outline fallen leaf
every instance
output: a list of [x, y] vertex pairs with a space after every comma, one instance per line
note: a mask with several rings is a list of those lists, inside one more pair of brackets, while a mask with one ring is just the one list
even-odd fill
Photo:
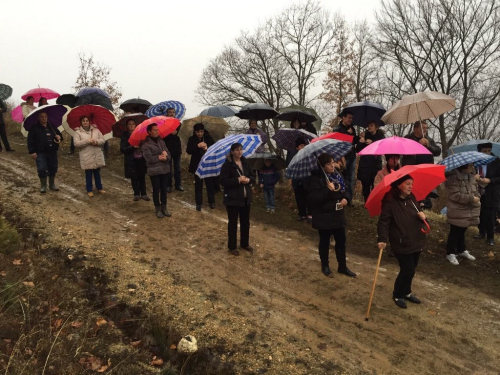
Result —
[[488, 257], [490, 258], [494, 258], [495, 254], [491, 251], [488, 253]]
[[75, 321], [71, 323], [71, 327], [76, 328], [80, 328], [83, 324], [83, 322]]
[[97, 326], [99, 326], [107, 324], [107, 321], [106, 320], [102, 318], [98, 318], [96, 322]]
[[428, 310], [428, 314], [432, 316], [438, 315], [437, 314], [437, 312], [433, 310]]
[[57, 312], [61, 309], [59, 307], [55, 306], [54, 306], [51, 311], [53, 312]]
[[111, 359], [108, 359], [107, 365], [104, 365], [96, 372], [100, 373], [105, 372], [111, 365]]
[[6, 277], [6, 271], [1, 271], [0, 274], [0, 276], [5, 277]]
[[54, 280], [58, 278], [58, 275], [53, 275], [52, 278], [52, 280]]
[[16, 259], [13, 261], [13, 265], [22, 265], [22, 263], [21, 259]]
[[178, 349], [176, 348], [178, 347], [174, 344], [172, 344], [170, 348], [172, 350]]
[[11, 341], [11, 339], [4, 339], [2, 340], [6, 343], [10, 343]]
[[139, 341], [133, 341], [132, 340], [131, 345], [135, 347], [139, 345], [141, 342], [141, 340], [137, 340]]
[[58, 329], [61, 325], [63, 320], [62, 319], [58, 319], [54, 321], [54, 325], [53, 323], [55, 329]]
[[30, 287], [34, 287], [35, 286], [33, 282], [29, 281], [30, 282], [23, 282], [23, 285]]
[[25, 352], [27, 355], [32, 355], [32, 353], [33, 353], [31, 349], [27, 348], [26, 347]]
[[163, 360], [160, 358], [158, 358], [154, 357], [151, 363], [151, 365], [155, 366], [159, 366], [163, 365]]

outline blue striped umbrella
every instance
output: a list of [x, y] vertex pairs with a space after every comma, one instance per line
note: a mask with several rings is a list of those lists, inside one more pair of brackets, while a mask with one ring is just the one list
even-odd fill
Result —
[[175, 108], [175, 118], [180, 120], [184, 117], [186, 110], [185, 105], [178, 101], [169, 100], [169, 101], [160, 102], [152, 106], [146, 111], [145, 115], [149, 117], [163, 116], [167, 116], [167, 108]]
[[445, 172], [448, 172], [454, 169], [464, 165], [473, 163], [477, 167], [487, 164], [491, 162], [495, 159], [495, 156], [485, 154], [480, 152], [474, 151], [467, 151], [455, 154], [449, 156], [437, 163], [446, 167]]
[[500, 156], [500, 143], [496, 142], [491, 142], [491, 141], [484, 139], [480, 139], [482, 140], [469, 140], [469, 141], [462, 144], [460, 144], [451, 148], [451, 150], [455, 153], [460, 153], [466, 151], [477, 151], [477, 145], [481, 144], [490, 143], [492, 144], [492, 153], [495, 155]]
[[350, 151], [352, 147], [352, 144], [348, 142], [344, 142], [332, 139], [325, 139], [307, 145], [294, 156], [289, 165], [286, 171], [286, 178], [291, 179], [301, 179], [310, 176], [312, 171], [319, 169], [317, 159], [321, 154], [326, 153], [332, 156], [334, 160], [340, 159]]
[[199, 116], [211, 116], [220, 118], [224, 118], [234, 116], [237, 111], [234, 109], [228, 106], [224, 105], [218, 105], [220, 106], [215, 106], [207, 108], [201, 112], [200, 112]]
[[196, 171], [196, 175], [201, 178], [214, 177], [220, 174], [221, 167], [230, 151], [231, 146], [235, 143], [241, 143], [243, 148], [243, 156], [248, 157], [255, 153], [256, 149], [262, 144], [261, 138], [257, 135], [245, 134], [237, 134], [226, 137], [220, 140], [210, 147], [204, 155], [201, 160]]
[[282, 128], [277, 131], [271, 138], [276, 141], [276, 145], [280, 148], [288, 151], [292, 151], [296, 149], [296, 145], [295, 143], [298, 138], [303, 138], [308, 144], [313, 139], [317, 137], [316, 135], [307, 131], [302, 129], [286, 128]]

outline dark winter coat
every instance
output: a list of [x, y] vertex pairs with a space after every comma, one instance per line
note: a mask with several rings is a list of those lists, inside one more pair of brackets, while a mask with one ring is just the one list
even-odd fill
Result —
[[[428, 136], [424, 137], [429, 141], [429, 145], [427, 148], [432, 154], [407, 155], [403, 156], [402, 161], [402, 165], [409, 165], [430, 164], [434, 164], [434, 157], [441, 155], [441, 147], [437, 146], [434, 140]], [[414, 141], [419, 142], [423, 137], [417, 138], [413, 132], [405, 136], [405, 138], [410, 139]]]
[[[230, 153], [226, 159], [226, 160], [222, 166], [219, 178], [221, 184], [224, 188], [224, 194], [223, 203], [227, 206], [238, 206], [242, 207], [245, 206], [245, 190], [246, 192], [246, 200], [247, 204], [252, 204], [252, 185], [255, 184], [255, 174], [248, 164], [247, 160], [242, 156], [241, 161], [243, 168], [243, 172], [233, 161]], [[251, 181], [247, 184], [242, 184], [237, 180], [241, 176], [247, 176]]]
[[33, 125], [28, 133], [27, 141], [28, 151], [29, 154], [38, 153], [46, 153], [57, 152], [60, 145], [54, 142], [56, 134], [58, 135], [63, 139], [62, 135], [58, 129], [49, 123], [47, 127], [43, 127], [38, 121], [34, 126]]
[[321, 171], [314, 171], [311, 177], [307, 179], [306, 183], [308, 206], [312, 215], [312, 227], [319, 230], [326, 230], [345, 227], [346, 223], [344, 209], [338, 210], [337, 211], [336, 206], [345, 196], [345, 192], [337, 191], [332, 191], [327, 187], [325, 174]]
[[[361, 156], [358, 164], [357, 179], [361, 181], [373, 181], [378, 172], [382, 169], [382, 161], [381, 156], [369, 155]], [[370, 140], [373, 142], [386, 138], [383, 132], [379, 128], [375, 134], [365, 131], [365, 140]], [[358, 153], [368, 146], [366, 143], [357, 142], [359, 143], [356, 146], [356, 151]]]
[[426, 240], [426, 235], [420, 230], [424, 226], [422, 221], [418, 216], [415, 206], [420, 207], [413, 194], [403, 199], [399, 194], [399, 190], [391, 189], [384, 197], [382, 201], [382, 211], [379, 219], [377, 228], [378, 232], [378, 242], [390, 243], [393, 252], [399, 254], [409, 254], [422, 251]]
[[1, 108], [0, 117], [0, 124], [4, 124], [4, 115], [7, 111], [8, 110], [6, 105], [4, 101], [1, 98], [0, 100], [0, 110]]
[[317, 131], [313, 124], [309, 123], [310, 124], [306, 124], [306, 126], [302, 128], [300, 128], [311, 133], [317, 135]]
[[134, 153], [138, 151], [135, 147], [130, 145], [128, 141], [132, 133], [128, 132], [123, 133], [121, 138], [120, 145], [120, 150], [124, 155], [124, 170], [126, 178], [136, 178], [142, 175], [146, 174], [147, 168], [146, 162], [144, 158], [145, 157], [137, 158], [134, 157]]
[[170, 134], [164, 138], [163, 139], [165, 143], [166, 146], [170, 152], [171, 155], [176, 156], [180, 156], [182, 153], [181, 141], [178, 135], [181, 126], [179, 124], [179, 126], [176, 130], [177, 134]]
[[268, 168], [265, 164], [261, 170], [260, 169], [258, 174], [259, 180], [259, 184], [260, 184], [264, 185], [264, 189], [268, 189], [273, 188], [278, 182], [280, 178], [280, 175], [278, 171], [275, 166], [271, 164]]
[[[353, 146], [353, 147], [345, 156], [346, 159], [351, 159], [355, 158], [356, 154], [355, 148], [359, 141], [359, 137], [358, 137], [355, 129], [354, 126], [348, 127], [346, 127], [341, 121], [338, 126], [335, 128], [335, 132], [338, 132], [344, 134], [350, 135], [354, 137], [352, 142]], [[347, 132], [350, 129], [352, 129], [352, 133]]]
[[485, 207], [495, 207], [500, 208], [500, 160], [497, 156], [497, 158], [487, 165], [486, 178], [490, 179], [490, 183], [486, 186], [481, 202]]
[[[167, 174], [170, 172], [170, 167], [169, 163], [171, 156], [163, 140], [159, 137], [156, 138], [156, 140], [148, 136], [145, 140], [142, 146], [143, 155], [146, 161], [147, 167], [147, 174], [150, 176], [154, 176], [158, 175]], [[167, 151], [168, 156], [166, 161], [159, 160], [159, 156], [161, 155], [163, 151]]]
[[202, 139], [199, 139], [193, 131], [193, 135], [189, 137], [187, 144], [186, 150], [187, 154], [191, 155], [191, 159], [189, 165], [188, 171], [191, 173], [195, 173], [200, 162], [202, 158], [206, 151], [198, 147], [198, 144], [204, 142], [206, 143], [208, 147], [212, 146], [215, 142], [207, 130], [204, 130], [204, 135]]
[[474, 226], [479, 224], [480, 206], [482, 205], [478, 202], [474, 202], [474, 197], [480, 198], [477, 188], [477, 183], [473, 174], [463, 174], [457, 169], [455, 169], [447, 174], [447, 179], [445, 183], [445, 187], [448, 193], [447, 222], [458, 227], [466, 228], [470, 226]]

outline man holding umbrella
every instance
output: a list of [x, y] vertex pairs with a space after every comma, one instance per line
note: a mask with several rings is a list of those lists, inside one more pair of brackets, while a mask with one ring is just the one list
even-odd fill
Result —
[[356, 131], [352, 125], [354, 115], [350, 110], [344, 109], [339, 115], [341, 121], [335, 130], [335, 131], [343, 134], [347, 134], [353, 136], [353, 146], [350, 152], [345, 155], [346, 165], [345, 175], [346, 177], [346, 198], [351, 206], [353, 197], [354, 188], [356, 181], [355, 177], [356, 155], [355, 147], [359, 141], [359, 137], [357, 136]]
[[416, 121], [413, 125], [413, 132], [405, 136], [405, 138], [418, 142], [428, 149], [432, 154], [410, 155], [403, 157], [402, 165], [434, 164], [434, 157], [441, 155], [441, 148], [437, 146], [435, 142], [428, 134], [428, 125], [425, 120], [421, 121]]
[[[176, 130], [163, 139], [167, 147], [171, 154], [170, 165], [170, 172], [167, 176], [167, 192], [170, 193], [172, 192], [172, 184], [173, 178], [175, 181], [175, 190], [183, 192], [184, 190], [181, 184], [181, 164], [180, 166], [182, 151], [181, 142], [179, 137], [178, 132], [181, 126], [180, 124]], [[175, 117], [175, 110], [172, 106], [167, 109], [167, 117]], [[173, 170], [173, 176], [171, 175]]]

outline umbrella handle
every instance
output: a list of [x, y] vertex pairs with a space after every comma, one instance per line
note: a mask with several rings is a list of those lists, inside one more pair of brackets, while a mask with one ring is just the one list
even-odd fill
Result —
[[427, 221], [425, 220], [423, 220], [424, 223], [426, 227], [426, 229], [422, 228], [421, 229], [422, 233], [426, 233], [425, 234], [429, 233], [431, 229]]

